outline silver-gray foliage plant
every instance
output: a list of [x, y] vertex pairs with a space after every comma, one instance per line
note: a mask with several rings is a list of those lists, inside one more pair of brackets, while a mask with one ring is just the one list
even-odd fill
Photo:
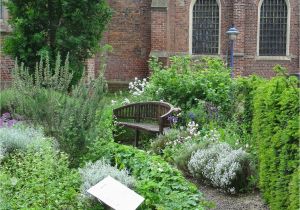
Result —
[[1, 162], [4, 157], [6, 153], [6, 150], [2, 144], [0, 144], [0, 164]]
[[24, 150], [26, 150], [29, 146], [37, 149], [39, 148], [47, 142], [47, 138], [44, 135], [42, 130], [24, 126], [18, 125], [19, 126], [8, 127], [4, 127], [0, 128], [0, 161], [2, 155], [2, 159], [7, 151], [8, 152], [9, 152], [15, 149]]
[[116, 167], [111, 166], [108, 161], [103, 159], [104, 160], [99, 160], [94, 163], [90, 162], [88, 162], [85, 166], [85, 167], [79, 169], [79, 172], [82, 178], [83, 182], [81, 186], [81, 192], [84, 198], [90, 198], [92, 197], [87, 193], [87, 190], [108, 176], [110, 176], [117, 180], [123, 184], [132, 189], [135, 185], [135, 179], [128, 174], [130, 173], [126, 170], [120, 170]]
[[224, 189], [230, 193], [234, 193], [237, 191], [233, 185], [233, 181], [243, 177], [236, 177], [241, 175], [245, 161], [245, 159], [247, 163], [248, 154], [241, 149], [235, 150], [231, 148], [229, 144], [224, 143], [211, 144], [208, 148], [198, 150], [192, 155], [190, 160], [188, 164], [188, 168], [191, 174], [196, 177], [203, 178], [210, 181], [212, 185], [218, 188]]

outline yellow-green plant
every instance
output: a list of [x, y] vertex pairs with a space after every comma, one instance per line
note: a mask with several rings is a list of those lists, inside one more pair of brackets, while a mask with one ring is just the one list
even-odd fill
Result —
[[295, 204], [290, 202], [290, 197], [296, 197], [294, 187], [289, 188], [294, 173], [298, 170], [299, 162], [299, 141], [300, 137], [299, 132], [299, 88], [297, 87], [299, 82], [296, 78], [288, 78], [284, 76], [278, 76], [264, 83], [259, 86], [254, 95], [253, 132], [254, 137], [258, 151], [259, 167], [259, 185], [265, 199], [269, 203], [271, 210], [294, 209], [299, 209], [290, 206]]

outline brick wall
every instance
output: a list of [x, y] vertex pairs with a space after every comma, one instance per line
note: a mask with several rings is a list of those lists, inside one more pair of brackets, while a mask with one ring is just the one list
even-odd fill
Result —
[[[289, 72], [295, 72], [299, 71], [299, 53], [300, 49], [299, 36], [300, 32], [299, 17], [299, 4], [298, 0], [290, 0], [291, 13], [290, 30], [290, 60], [260, 60], [257, 56], [257, 36], [258, 14], [258, 8], [259, 0], [220, 0], [221, 10], [221, 37], [220, 56], [226, 60], [228, 54], [229, 44], [226, 32], [233, 23], [240, 32], [235, 44], [235, 60], [234, 64], [236, 74], [246, 76], [252, 74], [257, 74], [266, 77], [270, 77], [274, 75], [273, 68], [276, 63], [288, 68]], [[151, 35], [159, 38], [152, 39], [151, 54], [165, 58], [171, 55], [178, 54], [189, 54], [189, 19], [191, 0], [174, 0], [172, 1], [168, 1], [168, 7], [163, 11], [165, 16], [167, 16], [167, 25], [163, 27], [169, 30], [160, 31], [160, 33], [168, 33], [166, 34], [161, 34], [161, 37], [157, 36], [157, 31], [152, 31]], [[162, 26], [161, 22], [155, 20], [155, 18], [159, 18], [154, 10], [152, 8], [152, 24], [158, 23]], [[157, 43], [162, 43], [165, 38], [163, 37], [168, 37], [167, 44], [157, 47]], [[155, 30], [161, 27], [153, 25], [150, 27]]]
[[[109, 25], [102, 44], [109, 44], [113, 47], [113, 51], [107, 55], [107, 66], [105, 76], [108, 81], [129, 81], [136, 77], [143, 78], [148, 76], [148, 64], [151, 42], [151, 15], [150, 11], [151, 5], [151, 0], [109, 0], [110, 5], [114, 11], [113, 17]], [[100, 62], [99, 55], [96, 58], [95, 67], [96, 71], [99, 71]]]
[[[14, 66], [14, 61], [9, 57], [5, 55], [4, 54], [2, 50], [3, 45], [3, 41], [6, 35], [7, 34], [3, 31], [4, 27], [2, 27], [2, 32], [0, 29], [0, 90], [4, 88], [9, 87], [11, 83], [11, 72]], [[0, 23], [0, 27], [5, 25], [1, 25]], [[7, 27], [6, 24], [5, 27]], [[5, 29], [9, 29], [7, 28], [5, 28]]]

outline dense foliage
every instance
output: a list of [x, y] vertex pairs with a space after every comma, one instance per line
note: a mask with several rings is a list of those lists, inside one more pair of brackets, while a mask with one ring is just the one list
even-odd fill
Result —
[[145, 91], [152, 96], [152, 99], [159, 100], [164, 100], [169, 102], [174, 105], [186, 110], [197, 104], [198, 99], [213, 103], [214, 106], [219, 107], [224, 111], [228, 110], [231, 101], [230, 98], [231, 85], [232, 81], [230, 77], [230, 73], [228, 69], [224, 67], [222, 60], [209, 58], [205, 58], [200, 61], [192, 61], [190, 57], [172, 57], [170, 66], [164, 68], [154, 57], [150, 62], [150, 67], [154, 73], [150, 76], [150, 81], [148, 86]]
[[101, 141], [98, 141], [92, 146], [87, 159], [94, 161], [102, 157], [104, 157], [111, 160], [112, 164], [116, 164], [120, 169], [127, 168], [136, 179], [136, 191], [145, 198], [145, 200], [140, 209], [171, 209], [169, 210], [178, 209], [203, 209], [203, 205], [200, 203], [202, 196], [201, 194], [195, 186], [185, 180], [185, 179], [179, 171], [173, 168], [159, 157], [157, 156], [152, 156], [143, 151], [130, 147], [111, 142], [109, 143]]
[[[149, 79], [136, 79], [129, 85], [130, 93], [110, 95], [105, 94], [106, 85], [102, 76], [88, 85], [83, 82], [73, 87], [69, 86], [73, 76], [69, 69], [68, 58], [62, 66], [59, 54], [55, 65], [49, 65], [49, 56], [42, 57], [32, 76], [23, 65], [15, 67], [13, 88], [0, 92], [0, 106], [2, 113], [0, 120], [0, 206], [5, 209], [18, 208], [42, 208], [48, 205], [54, 208], [81, 209], [101, 210], [105, 208], [85, 192], [87, 189], [109, 175], [132, 188], [146, 199], [140, 209], [204, 209], [207, 205], [198, 189], [184, 178], [183, 174], [209, 184], [228, 193], [244, 192], [259, 186], [271, 210], [299, 210], [299, 80], [283, 76], [277, 76], [270, 80], [255, 77], [231, 79], [227, 70], [219, 59], [206, 58], [198, 62], [187, 57], [173, 57], [170, 67], [164, 67], [154, 58], [150, 63], [153, 73]], [[126, 138], [131, 139], [127, 132], [115, 128], [112, 109], [117, 106], [145, 100], [164, 100], [182, 108], [184, 112], [168, 117], [172, 125], [165, 133], [149, 141], [145, 139], [140, 142], [144, 151], [128, 146], [121, 145], [114, 142]], [[54, 144], [57, 140], [60, 150], [69, 154], [72, 167], [82, 166], [79, 170], [67, 168], [69, 163], [65, 155], [49, 146], [50, 141]], [[19, 199], [23, 192], [19, 193], [8, 201], [8, 195], [13, 191], [19, 192], [22, 187], [27, 194], [23, 196], [30, 202]], [[53, 188], [55, 182], [60, 183], [65, 191], [59, 198], [61, 188]], [[58, 168], [58, 176], [48, 183], [44, 180], [52, 179], [54, 168]], [[49, 138], [44, 138], [42, 130], [30, 128], [40, 128], [40, 124]], [[43, 195], [35, 200], [36, 192]], [[183, 173], [174, 168], [170, 164], [180, 169]], [[25, 175], [29, 177], [29, 181], [25, 180]], [[30, 127], [23, 126], [30, 123]], [[30, 164], [38, 166], [32, 168]]]
[[[253, 129], [253, 134], [257, 144], [259, 159], [259, 179], [260, 187], [263, 192], [264, 197], [269, 204], [272, 210], [293, 209], [299, 209], [299, 202], [296, 206], [295, 202], [289, 202], [297, 196], [293, 194], [298, 191], [294, 189], [300, 184], [293, 178], [293, 174], [297, 172], [299, 165], [299, 105], [299, 89], [297, 86], [298, 82], [296, 78], [287, 78], [283, 76], [278, 76], [263, 84], [255, 92], [254, 98]], [[291, 204], [295, 207], [291, 208]]]
[[83, 208], [77, 198], [79, 196], [80, 178], [79, 174], [74, 170], [69, 170], [68, 165], [67, 156], [61, 153], [55, 151], [50, 147], [45, 145], [38, 151], [34, 150], [30, 150], [26, 152], [17, 152], [11, 155], [6, 159], [1, 167], [0, 174], [0, 209], [6, 210], [11, 209], [43, 209], [46, 207], [49, 209], [78, 209]]
[[12, 32], [5, 41], [4, 48], [5, 52], [29, 66], [32, 74], [34, 66], [39, 60], [39, 56], [49, 51], [50, 59], [55, 60], [53, 59], [59, 51], [64, 59], [70, 52], [71, 66], [74, 72], [73, 80], [78, 81], [81, 76], [85, 60], [95, 53], [98, 48], [99, 40], [100, 40], [112, 13], [105, 0], [53, 0], [49, 1], [43, 0], [33, 0], [27, 1], [9, 0], [7, 4], [10, 16], [9, 22], [13, 29]]
[[102, 100], [105, 94], [106, 84], [101, 74], [95, 81], [87, 85], [83, 80], [76, 86], [68, 89], [72, 76], [68, 69], [69, 63], [67, 58], [63, 66], [58, 55], [54, 68], [51, 68], [48, 57], [42, 57], [34, 75], [30, 75], [23, 64], [20, 66], [16, 65], [13, 75], [14, 79], [12, 88], [1, 92], [0, 97], [6, 101], [0, 102], [1, 110], [8, 110], [14, 115], [20, 115], [27, 120], [37, 126], [43, 126], [46, 134], [50, 136], [55, 137], [59, 144], [61, 150], [65, 152], [69, 155], [72, 165], [78, 165], [79, 159], [86, 151], [86, 147], [91, 139], [96, 138], [99, 133], [94, 127], [102, 115], [95, 114], [102, 109], [103, 105]]

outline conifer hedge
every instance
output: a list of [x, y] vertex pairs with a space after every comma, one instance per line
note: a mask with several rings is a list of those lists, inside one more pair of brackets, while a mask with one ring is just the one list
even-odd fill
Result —
[[298, 169], [299, 165], [299, 93], [298, 82], [296, 78], [287, 78], [282, 76], [278, 76], [265, 83], [261, 84], [255, 91], [253, 101], [254, 106], [253, 115], [253, 134], [257, 144], [259, 163], [259, 184], [265, 199], [268, 203], [271, 210], [281, 210], [285, 209], [294, 210], [299, 209], [299, 201], [298, 197], [299, 187]]

